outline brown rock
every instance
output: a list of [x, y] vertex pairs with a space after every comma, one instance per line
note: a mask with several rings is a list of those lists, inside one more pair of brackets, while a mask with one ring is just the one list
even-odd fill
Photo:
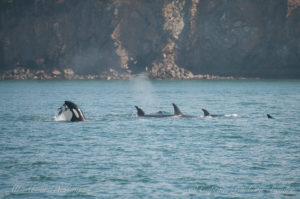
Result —
[[69, 68], [68, 69], [64, 69], [64, 74], [66, 75], [73, 76], [75, 74], [73, 70]]
[[62, 73], [58, 70], [54, 70], [53, 69], [52, 74], [56, 76], [60, 76], [61, 74]]

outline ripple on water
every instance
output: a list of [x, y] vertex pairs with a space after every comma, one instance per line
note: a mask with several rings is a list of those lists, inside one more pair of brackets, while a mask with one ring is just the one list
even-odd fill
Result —
[[[138, 91], [151, 92], [144, 95], [131, 88], [132, 84], [126, 81], [54, 82], [18, 83], [1, 82], [0, 93], [6, 93], [0, 97], [0, 136], [0, 197], [7, 198], [184, 198], [299, 198], [300, 186], [298, 182], [300, 178], [299, 166], [300, 160], [299, 132], [300, 104], [296, 103], [300, 100], [300, 82], [271, 82], [267, 84], [258, 81], [251, 84], [234, 81], [226, 82], [194, 81], [183, 82], [170, 81], [149, 82], [150, 89]], [[55, 111], [66, 98], [74, 99], [83, 111], [89, 121], [76, 123], [66, 122], [55, 122], [53, 118]], [[179, 105], [184, 113], [200, 116], [192, 119], [184, 118], [137, 118], [134, 105], [145, 107], [149, 113], [159, 110], [171, 112], [171, 105], [174, 102]], [[220, 114], [237, 114], [238, 117], [202, 118], [201, 106]], [[278, 119], [268, 120], [264, 114], [268, 112]], [[286, 94], [278, 95], [278, 90], [285, 90]], [[151, 105], [144, 96], [151, 97]], [[28, 93], [23, 89], [33, 91]], [[281, 111], [284, 106], [285, 114]]]

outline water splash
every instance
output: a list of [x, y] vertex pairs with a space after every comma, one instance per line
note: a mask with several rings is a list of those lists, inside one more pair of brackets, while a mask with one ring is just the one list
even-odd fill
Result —
[[54, 121], [66, 121], [66, 119], [64, 115], [63, 114], [59, 115], [58, 114], [54, 116]]
[[238, 117], [238, 114], [227, 114], [229, 115], [225, 115], [225, 117]]
[[71, 116], [69, 111], [69, 114], [68, 112], [64, 112], [61, 114], [60, 115], [58, 111], [54, 117], [54, 121], [70, 121]]

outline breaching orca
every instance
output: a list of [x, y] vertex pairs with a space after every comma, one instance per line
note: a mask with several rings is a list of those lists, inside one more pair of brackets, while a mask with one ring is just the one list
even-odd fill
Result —
[[65, 121], [77, 122], [80, 121], [87, 121], [84, 115], [80, 109], [77, 105], [70, 101], [65, 101], [63, 105], [58, 109], [59, 111], [57, 117], [58, 117]]
[[204, 117], [220, 117], [225, 115], [210, 114], [206, 109], [202, 109], [202, 110], [204, 113]]
[[172, 103], [174, 104], [172, 104], [174, 109], [174, 114], [163, 114], [162, 110], [161, 112], [160, 110], [158, 113], [154, 114], [145, 114], [145, 113], [142, 109], [137, 106], [134, 107], [137, 109], [137, 116], [140, 117], [185, 117], [189, 118], [194, 117], [196, 116], [186, 115], [182, 114], [180, 110], [179, 109], [176, 104]]
[[273, 117], [269, 114], [267, 114], [267, 118], [270, 119], [274, 119], [274, 117]]

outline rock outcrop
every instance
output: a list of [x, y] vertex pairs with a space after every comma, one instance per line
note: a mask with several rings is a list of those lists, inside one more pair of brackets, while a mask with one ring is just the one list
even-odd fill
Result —
[[2, 0], [0, 4], [0, 69], [1, 79], [128, 79], [135, 74], [147, 71], [152, 79], [190, 79], [235, 77], [290, 78], [300, 78], [300, 0], [269, 0], [265, 1], [251, 0], [157, 0], [150, 1], [132, 0], [91, 0], [87, 1], [73, 0], [56, 0], [50, 1], [30, 0], [26, 1], [18, 0]]
[[76, 74], [73, 70], [69, 68], [65, 69], [62, 71], [56, 69], [52, 71], [38, 70], [34, 70], [22, 68], [19, 67], [12, 70], [8, 70], [3, 73], [4, 74], [0, 75], [0, 80], [31, 80], [29, 79], [36, 80], [91, 80], [95, 79], [116, 80], [127, 80], [133, 77], [130, 70], [126, 70], [122, 72], [119, 72], [113, 69], [109, 69], [109, 71], [108, 72], [104, 72], [100, 74], [94, 74], [82, 75]]

